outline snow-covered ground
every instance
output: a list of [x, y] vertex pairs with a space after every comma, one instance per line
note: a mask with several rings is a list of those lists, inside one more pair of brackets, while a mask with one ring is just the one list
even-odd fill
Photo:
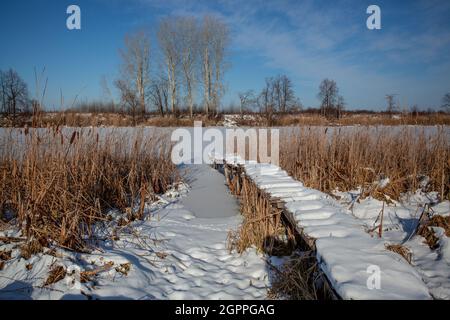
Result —
[[[144, 221], [137, 221], [116, 233], [120, 240], [99, 242], [99, 248], [88, 254], [76, 253], [61, 249], [52, 254], [40, 253], [27, 260], [21, 257], [16, 244], [1, 244], [1, 250], [12, 250], [12, 257], [0, 272], [0, 299], [200, 299], [265, 299], [269, 283], [268, 268], [264, 257], [251, 248], [241, 255], [229, 252], [226, 247], [228, 231], [237, 228], [241, 221], [236, 208], [236, 200], [228, 194], [224, 182], [224, 178], [210, 167], [197, 168], [195, 179], [191, 193], [183, 187], [169, 191], [156, 203], [149, 204], [146, 208], [146, 216]], [[105, 270], [92, 277], [92, 281], [76, 286], [77, 272], [49, 286], [43, 286], [49, 274], [49, 270], [58, 265], [72, 271], [74, 264], [82, 270]], [[112, 232], [117, 223], [113, 219], [108, 228], [100, 230], [98, 236], [103, 237]], [[12, 231], [2, 231], [0, 236], [18, 236]], [[216, 192], [223, 186], [222, 198], [218, 200]], [[200, 216], [196, 216], [192, 208], [199, 210]], [[118, 213], [112, 213], [113, 217], [118, 218]], [[200, 207], [194, 201], [201, 201]], [[209, 187], [212, 181], [216, 186]]]
[[[412, 257], [412, 265], [418, 272], [429, 289], [431, 295], [437, 299], [450, 299], [450, 248], [449, 241], [442, 228], [433, 227], [435, 234], [439, 239], [439, 245], [437, 249], [431, 250], [422, 237], [413, 233], [418, 223], [425, 204], [429, 204], [435, 215], [450, 216], [450, 201], [439, 202], [436, 192], [424, 193], [419, 190], [413, 194], [404, 195], [399, 201], [391, 201], [383, 206], [383, 202], [371, 197], [357, 201], [360, 191], [356, 190], [349, 192], [334, 192], [340, 203], [349, 209], [349, 214], [357, 218], [368, 230], [372, 229], [380, 223], [380, 213], [383, 209], [383, 224], [382, 239], [389, 244], [401, 244], [410, 250]], [[378, 232], [372, 236], [379, 236]]]
[[[146, 218], [119, 229], [117, 241], [98, 241], [98, 248], [89, 254], [72, 252], [59, 248], [55, 251], [40, 253], [27, 260], [20, 257], [19, 244], [0, 242], [0, 251], [12, 251], [12, 258], [6, 261], [0, 273], [0, 299], [83, 299], [90, 298], [109, 299], [218, 299], [222, 298], [245, 299], [264, 299], [270, 282], [268, 267], [264, 256], [257, 254], [253, 248], [243, 254], [229, 253], [226, 247], [228, 231], [237, 229], [241, 221], [236, 200], [229, 194], [224, 184], [224, 178], [207, 166], [186, 168], [192, 173], [187, 180], [190, 187], [175, 188], [161, 197], [160, 201], [146, 205]], [[410, 237], [424, 203], [431, 203], [435, 214], [450, 215], [450, 202], [436, 203], [436, 195], [419, 193], [406, 196], [400, 201], [385, 205], [382, 239], [375, 233], [370, 234], [366, 231], [374, 226], [383, 206], [382, 202], [372, 198], [356, 201], [359, 192], [335, 192], [339, 200], [316, 190], [305, 188], [301, 182], [294, 180], [278, 167], [267, 165], [249, 165], [247, 169], [260, 187], [284, 200], [299, 224], [309, 236], [315, 238], [322, 269], [333, 282], [334, 287], [343, 298], [354, 299], [379, 298], [450, 299], [450, 245], [441, 228], [434, 228], [440, 244], [436, 250], [431, 250], [419, 236]], [[90, 282], [80, 284], [80, 288], [72, 285], [77, 273], [49, 286], [43, 286], [51, 269], [59, 264], [67, 268], [78, 266], [81, 271], [96, 271]], [[412, 265], [408, 264], [401, 256], [386, 249], [384, 245], [401, 243], [412, 251]], [[369, 289], [367, 285], [370, 265], [379, 266], [381, 273], [381, 289]], [[173, 129], [149, 128], [97, 129], [102, 133], [144, 130], [144, 134], [168, 133]], [[110, 237], [117, 225], [118, 213], [111, 212], [112, 220], [107, 227], [98, 230], [98, 238]], [[0, 137], [7, 138], [11, 133], [22, 137], [17, 129], [0, 129]], [[0, 230], [0, 236], [21, 236], [13, 230]], [[424, 130], [434, 133], [436, 127], [413, 128], [409, 130]], [[445, 127], [445, 132], [450, 135], [450, 127]], [[72, 129], [66, 128], [68, 136]], [[323, 130], [319, 126], [313, 130]], [[350, 127], [341, 130], [354, 130]]]
[[[315, 239], [318, 259], [321, 267], [337, 292], [343, 299], [428, 299], [432, 297], [448, 299], [448, 288], [450, 284], [448, 258], [448, 241], [441, 230], [440, 234], [442, 243], [440, 252], [432, 252], [423, 245], [419, 236], [413, 237], [409, 243], [413, 248], [414, 261], [412, 266], [401, 256], [386, 249], [386, 244], [397, 243], [407, 236], [408, 228], [401, 228], [402, 222], [406, 225], [413, 223], [412, 211], [413, 203], [409, 202], [411, 207], [387, 208], [385, 219], [392, 221], [392, 226], [387, 223], [383, 226], [391, 231], [384, 234], [392, 237], [380, 238], [366, 232], [368, 223], [372, 225], [381, 210], [382, 202], [376, 203], [375, 199], [369, 199], [353, 205], [353, 211], [343, 206], [344, 200], [340, 204], [330, 196], [316, 190], [304, 187], [302, 183], [289, 177], [286, 172], [274, 165], [245, 162], [238, 157], [215, 155], [217, 162], [223, 159], [228, 163], [243, 165], [247, 175], [262, 189], [285, 202], [285, 206], [292, 215], [298, 225], [308, 237]], [[434, 208], [436, 213], [445, 214], [448, 210], [449, 202], [443, 202]], [[379, 286], [374, 282], [374, 287], [368, 282], [372, 272], [379, 270]], [[398, 225], [398, 233], [394, 232], [393, 225]]]

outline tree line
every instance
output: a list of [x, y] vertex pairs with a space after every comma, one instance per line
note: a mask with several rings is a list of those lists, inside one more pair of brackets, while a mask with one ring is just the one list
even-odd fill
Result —
[[[170, 115], [176, 116], [185, 111], [192, 117], [196, 111], [210, 116], [218, 113], [225, 90], [224, 75], [230, 64], [229, 59], [230, 33], [228, 25], [218, 17], [206, 15], [201, 18], [190, 16], [171, 16], [161, 19], [153, 35], [149, 30], [141, 30], [125, 36], [123, 48], [119, 50], [121, 61], [118, 78], [113, 82], [120, 95], [120, 109], [116, 109], [113, 101], [112, 108], [104, 109], [129, 113], [133, 118], [142, 117], [152, 109], [162, 116]], [[256, 109], [265, 115], [269, 124], [275, 113], [298, 112], [303, 108], [300, 99], [295, 95], [291, 79], [286, 74], [267, 78], [262, 89], [258, 94], [253, 90], [238, 92], [240, 114]], [[27, 85], [15, 70], [10, 69], [5, 71], [0, 71], [0, 109], [2, 113], [15, 116], [19, 113], [40, 110], [43, 98], [30, 99]], [[335, 81], [331, 79], [325, 79], [320, 83], [317, 97], [320, 102], [320, 114], [325, 117], [341, 118], [345, 107], [345, 101]], [[399, 111], [394, 94], [386, 94], [387, 114]], [[442, 98], [442, 108], [450, 113], [450, 92]], [[101, 86], [111, 94], [104, 78]], [[84, 103], [83, 108], [89, 111], [89, 105]], [[101, 103], [96, 105], [96, 110], [101, 110]], [[38, 87], [38, 79], [35, 69], [36, 82]]]
[[24, 112], [28, 112], [31, 102], [28, 96], [28, 89], [26, 84], [15, 70], [11, 69], [5, 71], [0, 70], [0, 107], [1, 112], [11, 115], [14, 117], [19, 113]]
[[124, 48], [120, 50], [122, 62], [120, 76], [115, 82], [115, 86], [119, 90], [122, 104], [132, 115], [145, 114], [148, 104], [154, 105], [162, 117], [168, 114], [175, 115], [185, 107], [193, 117], [194, 109], [201, 102], [203, 111], [206, 115], [217, 113], [225, 90], [223, 79], [228, 64], [227, 55], [230, 41], [228, 25], [216, 17], [206, 15], [201, 19], [188, 16], [176, 16], [162, 19], [158, 26], [156, 34], [158, 49], [155, 53], [153, 63], [157, 67], [151, 70], [151, 38], [148, 32], [144, 31], [137, 32], [126, 36]]

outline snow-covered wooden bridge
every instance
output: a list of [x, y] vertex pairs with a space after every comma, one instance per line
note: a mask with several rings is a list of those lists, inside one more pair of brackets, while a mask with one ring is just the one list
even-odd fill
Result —
[[[216, 166], [223, 165], [227, 182], [234, 189], [242, 189], [243, 179], [248, 179], [257, 186], [261, 192], [269, 197], [274, 210], [281, 210], [282, 214], [287, 222], [294, 227], [295, 231], [309, 248], [314, 251], [318, 264], [338, 297], [345, 299], [430, 299], [429, 291], [418, 273], [401, 256], [386, 249], [384, 241], [370, 236], [363, 228], [360, 222], [329, 196], [317, 190], [305, 187], [301, 182], [295, 180], [277, 166], [270, 164], [263, 164], [252, 161], [245, 161], [238, 156], [227, 156], [213, 155], [213, 161]], [[240, 190], [233, 190], [235, 194], [240, 194]]]

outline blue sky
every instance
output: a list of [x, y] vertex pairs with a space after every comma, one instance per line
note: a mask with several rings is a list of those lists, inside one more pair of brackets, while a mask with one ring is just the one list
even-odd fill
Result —
[[[418, 105], [422, 108], [439, 106], [443, 95], [450, 90], [450, 1], [427, 0], [353, 1], [249, 0], [245, 1], [183, 0], [52, 0], [27, 1], [21, 0], [3, 0], [0, 4], [0, 69], [15, 68], [27, 82], [32, 95], [35, 91], [34, 68], [41, 69], [45, 66], [48, 85], [46, 104], [51, 108], [59, 107], [61, 91], [67, 107], [78, 94], [80, 101], [104, 98], [99, 80], [104, 76], [112, 90], [112, 82], [117, 78], [120, 61], [118, 53], [126, 33], [145, 27], [154, 34], [159, 18], [172, 14], [186, 14], [200, 16], [207, 13], [218, 15], [230, 25], [232, 38], [229, 56], [231, 65], [226, 75], [227, 92], [223, 104], [238, 103], [237, 92], [249, 89], [260, 90], [266, 77], [284, 73], [291, 77], [297, 95], [306, 107], [319, 104], [316, 97], [320, 81], [326, 77], [336, 80], [341, 93], [345, 97], [348, 109], [363, 108], [379, 109], [385, 107], [385, 93], [396, 93], [402, 105]], [[82, 30], [70, 31], [66, 29], [66, 9], [72, 3], [81, 7]], [[371, 3], [381, 7], [382, 30], [367, 30], [366, 25], [366, 9]]]

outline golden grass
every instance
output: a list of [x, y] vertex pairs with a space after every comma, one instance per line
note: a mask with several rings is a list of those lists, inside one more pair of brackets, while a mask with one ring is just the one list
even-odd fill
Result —
[[410, 264], [412, 263], [412, 252], [406, 247], [402, 245], [398, 244], [385, 244], [385, 248], [390, 251], [394, 252], [400, 255]]
[[287, 244], [285, 247], [285, 241], [281, 240], [286, 230], [281, 220], [281, 210], [272, 205], [270, 198], [261, 191], [250, 179], [245, 176], [241, 176], [237, 170], [231, 176], [228, 183], [231, 192], [235, 195], [240, 196], [240, 211], [244, 218], [241, 227], [236, 231], [230, 231], [228, 237], [228, 249], [235, 250], [240, 253], [244, 252], [248, 247], [255, 246], [258, 250], [274, 255], [289, 255], [292, 251], [292, 246], [290, 252]]
[[439, 215], [434, 215], [429, 221], [427, 225], [429, 227], [438, 227], [443, 228], [446, 236], [449, 237], [450, 237], [450, 216], [444, 216], [446, 217]]
[[206, 116], [201, 114], [197, 114], [192, 118], [184, 114], [176, 116], [171, 116], [147, 115], [144, 117], [132, 117], [131, 115], [122, 113], [104, 112], [85, 113], [81, 112], [67, 111], [63, 112], [55, 112], [41, 113], [38, 118], [34, 118], [29, 115], [19, 115], [15, 118], [10, 117], [0, 116], [0, 127], [39, 127], [43, 128], [59, 126], [79, 127], [100, 126], [125, 127], [140, 126], [175, 127], [190, 127], [194, 125], [194, 121], [202, 121], [205, 126], [215, 126], [220, 125], [223, 119], [221, 115], [213, 116]]
[[299, 125], [314, 126], [349, 126], [358, 125], [367, 126], [384, 125], [388, 126], [409, 125], [450, 125], [450, 114], [438, 113], [434, 113], [421, 115], [399, 114], [394, 116], [378, 113], [380, 114], [347, 114], [338, 119], [328, 118], [313, 114], [296, 114], [278, 115], [274, 121], [273, 126], [295, 126]]
[[[92, 236], [94, 225], [98, 222], [107, 220], [106, 211], [112, 207], [128, 212], [128, 221], [142, 218], [143, 210], [131, 211], [139, 202], [145, 200], [153, 194], [162, 193], [177, 179], [176, 169], [170, 159], [171, 144], [166, 143], [165, 137], [152, 135], [146, 138], [140, 130], [134, 137], [121, 132], [106, 133], [103, 137], [93, 129], [79, 130], [64, 133], [57, 127], [38, 131], [25, 131], [20, 135], [5, 135], [0, 158], [0, 218], [8, 211], [15, 214], [24, 236], [28, 239], [27, 247], [36, 241], [43, 247], [52, 242], [68, 249], [84, 250], [88, 239]], [[23, 247], [23, 252], [26, 257], [31, 248]]]
[[48, 286], [57, 282], [65, 278], [66, 274], [66, 270], [63, 266], [59, 265], [54, 265], [50, 270], [49, 274], [46, 280], [43, 285], [44, 286]]
[[[342, 130], [338, 128], [321, 128], [307, 127], [293, 133], [284, 134], [280, 138], [280, 166], [295, 178], [303, 182], [307, 186], [327, 192], [337, 189], [345, 191], [363, 187], [363, 196], [371, 195], [384, 200], [386, 195], [397, 200], [402, 192], [418, 190], [422, 177], [426, 176], [430, 178], [426, 191], [438, 191], [441, 199], [450, 199], [450, 141], [444, 127], [437, 127], [434, 133], [428, 134], [422, 129], [412, 130], [408, 127], [386, 128], [352, 128], [348, 130]], [[380, 186], [377, 182], [384, 178], [389, 178], [389, 183], [385, 186]]]
[[310, 252], [304, 252], [301, 254], [293, 254], [282, 266], [278, 267], [271, 265], [269, 266], [273, 272], [273, 279], [268, 294], [269, 299], [309, 300], [329, 300], [333, 298], [333, 294], [318, 265], [314, 254]]
[[[134, 126], [156, 126], [165, 127], [192, 126], [194, 121], [202, 121], [205, 126], [213, 126], [222, 125], [223, 115], [207, 116], [200, 114], [195, 114], [193, 119], [187, 114], [180, 114], [176, 116], [168, 115], [163, 117], [155, 114], [149, 114], [144, 117], [133, 117], [129, 114], [116, 112], [89, 112], [61, 111], [59, 112], [44, 112], [35, 117], [21, 114], [14, 118], [10, 116], [0, 116], [0, 127], [22, 127], [26, 125], [36, 127], [61, 126], [83, 127], [90, 126], [113, 126], [117, 127]], [[346, 113], [340, 119], [322, 117], [318, 114], [310, 113], [298, 113], [294, 114], [274, 114], [271, 126], [351, 126], [355, 125], [368, 126], [384, 125], [388, 126], [409, 125], [450, 125], [450, 113], [425, 113], [415, 114], [407, 113], [391, 115], [382, 113]], [[254, 113], [241, 116], [235, 116], [234, 121], [240, 126], [267, 126], [267, 120], [265, 114]]]
[[10, 250], [0, 250], [0, 260], [5, 261], [7, 261], [11, 259], [11, 255], [12, 251]]
[[450, 235], [450, 216], [445, 217], [440, 215], [435, 215], [425, 221], [418, 229], [417, 233], [425, 239], [425, 243], [433, 250], [439, 248], [439, 239], [436, 235], [432, 227], [438, 227], [443, 228], [446, 236], [449, 237]]

